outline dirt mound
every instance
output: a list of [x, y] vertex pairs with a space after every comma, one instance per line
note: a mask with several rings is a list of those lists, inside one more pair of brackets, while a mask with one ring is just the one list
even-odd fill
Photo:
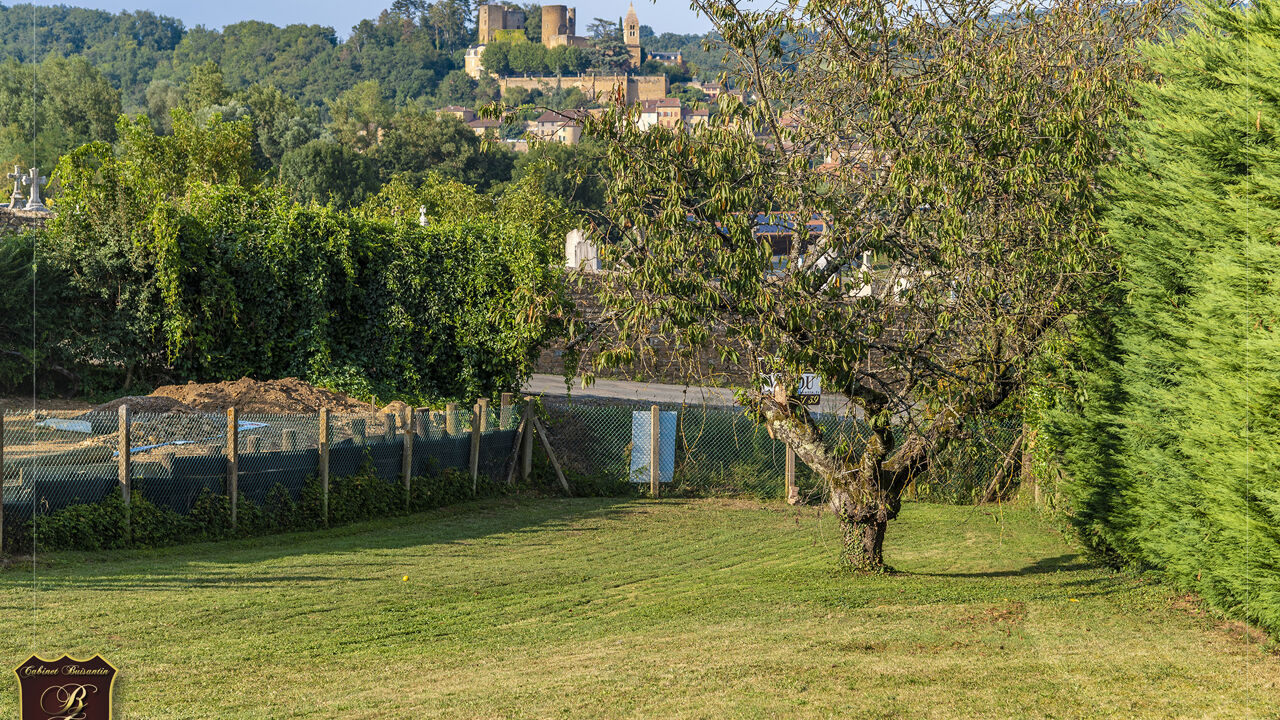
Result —
[[393, 401], [381, 409], [380, 414], [384, 415], [388, 414], [392, 414], [399, 418], [404, 417], [405, 414], [412, 411], [412, 407], [401, 401]]
[[233, 406], [243, 413], [284, 414], [313, 413], [327, 407], [332, 411], [348, 413], [371, 413], [376, 411], [375, 406], [355, 400], [345, 395], [316, 387], [296, 378], [266, 381], [255, 381], [246, 377], [239, 380], [204, 384], [169, 385], [157, 388], [150, 397], [154, 399], [168, 398], [204, 413], [224, 412]]
[[93, 413], [116, 412], [119, 406], [128, 404], [132, 414], [161, 414], [166, 413], [189, 414], [197, 412], [197, 410], [177, 399], [172, 397], [140, 396], [126, 396], [92, 408]]

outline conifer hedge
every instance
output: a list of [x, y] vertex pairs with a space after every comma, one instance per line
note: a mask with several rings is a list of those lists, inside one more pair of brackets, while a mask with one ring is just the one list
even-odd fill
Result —
[[1107, 176], [1108, 230], [1120, 258], [1122, 282], [1115, 288], [1115, 313], [1094, 320], [1086, 332], [1082, 368], [1051, 427], [1069, 474], [1065, 489], [1074, 520], [1087, 544], [1114, 564], [1153, 568], [1228, 613], [1280, 632], [1280, 3], [1261, 0], [1242, 10], [1212, 5], [1199, 9], [1185, 36], [1145, 48], [1157, 79], [1137, 89], [1139, 116], [1130, 127], [1121, 161]]

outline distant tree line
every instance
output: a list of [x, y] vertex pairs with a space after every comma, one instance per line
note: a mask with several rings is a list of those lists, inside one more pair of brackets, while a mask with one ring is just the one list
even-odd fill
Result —
[[[346, 39], [340, 41], [333, 27], [298, 24], [281, 27], [258, 21], [237, 22], [219, 31], [200, 27], [186, 29], [179, 20], [146, 11], [114, 13], [66, 6], [0, 5], [0, 58], [38, 64], [48, 57], [83, 57], [119, 92], [124, 111], [135, 112], [148, 107], [151, 97], [163, 95], [169, 87], [187, 83], [195, 69], [211, 61], [219, 64], [229, 91], [240, 92], [255, 84], [272, 85], [305, 107], [318, 107], [361, 82], [377, 80], [389, 99], [397, 103], [431, 100], [447, 76], [463, 69], [464, 50], [475, 42], [475, 9], [469, 0], [397, 0], [386, 10], [355, 25]], [[644, 43], [656, 50], [682, 50], [704, 79], [710, 79], [726, 68], [717, 53], [702, 50], [702, 35], [653, 34], [649, 29]], [[622, 42], [615, 22], [603, 21], [593, 47], [604, 48], [615, 62]], [[536, 45], [540, 38], [540, 5], [526, 5], [525, 37]], [[582, 60], [572, 51], [547, 52], [549, 69], [577, 67]]]
[[[192, 69], [187, 82], [148, 91], [148, 112], [132, 116], [126, 127], [144, 123], [160, 136], [173, 134], [179, 115], [205, 125], [216, 119], [246, 127], [253, 170], [267, 185], [280, 185], [295, 201], [331, 203], [342, 209], [360, 203], [394, 178], [415, 183], [432, 174], [471, 185], [481, 191], [497, 191], [524, 178], [536, 165], [547, 189], [573, 186], [566, 170], [535, 161], [544, 151], [523, 157], [499, 143], [487, 142], [459, 119], [439, 113], [426, 101], [397, 104], [377, 80], [362, 81], [319, 107], [306, 106], [273, 85], [256, 84], [232, 93], [219, 66], [209, 62]], [[36, 66], [11, 60], [0, 63], [0, 132], [0, 162], [52, 169], [59, 157], [88, 142], [117, 142], [121, 100], [106, 78], [82, 58], [49, 57]], [[540, 113], [536, 106], [575, 107], [587, 101], [577, 89], [549, 94], [519, 90], [509, 100], [529, 106], [514, 113], [499, 134], [512, 138], [525, 132], [523, 122]], [[556, 150], [557, 157], [576, 159], [563, 166], [585, 169], [587, 176], [600, 173], [599, 154], [591, 144]], [[572, 191], [562, 197], [576, 208], [596, 208], [602, 202], [599, 190]], [[57, 200], [57, 184], [50, 193]]]
[[[444, 105], [483, 106], [499, 99], [498, 83], [491, 78], [473, 79], [461, 69], [465, 48], [475, 41], [474, 10], [469, 0], [397, 0], [375, 19], [360, 22], [345, 41], [339, 42], [332, 28], [312, 25], [277, 26], [255, 21], [233, 24], [220, 31], [185, 27], [178, 20], [144, 11], [116, 14], [66, 6], [0, 5], [0, 167], [35, 165], [49, 171], [61, 156], [90, 141], [117, 142], [117, 118], [123, 113], [146, 117], [160, 136], [173, 132], [175, 111], [185, 111], [202, 123], [215, 117], [250, 123], [254, 168], [268, 184], [280, 183], [296, 200], [330, 202], [343, 208], [360, 202], [398, 174], [412, 181], [433, 172], [489, 191], [520, 180], [545, 152], [522, 158], [499, 145], [483, 143], [464, 123], [433, 113]], [[485, 55], [506, 73], [576, 73], [595, 68], [612, 71], [625, 54], [616, 22], [598, 20], [591, 24], [592, 48], [545, 47], [540, 44], [540, 6], [528, 5], [525, 34], [488, 47]], [[517, 108], [496, 131], [500, 139], [516, 138], [541, 110], [586, 106], [590, 100], [575, 88], [547, 93], [518, 89], [502, 100]], [[574, 181], [555, 167], [541, 172], [548, 188], [573, 188], [569, 198], [577, 206], [598, 207], [601, 195], [594, 180]], [[702, 36], [655, 35], [645, 26], [646, 43], [691, 53]], [[568, 166], [598, 170], [598, 150], [580, 147], [549, 152], [574, 159]], [[649, 62], [644, 72], [669, 72], [673, 80], [688, 79], [679, 69]]]

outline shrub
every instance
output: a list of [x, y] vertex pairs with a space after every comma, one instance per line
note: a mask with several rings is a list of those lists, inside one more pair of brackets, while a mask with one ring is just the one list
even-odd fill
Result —
[[[99, 502], [74, 504], [11, 529], [6, 525], [4, 552], [30, 552], [34, 541], [40, 551], [65, 550], [102, 550], [135, 547], [153, 547], [324, 528], [323, 489], [317, 478], [307, 480], [297, 502], [280, 483], [271, 488], [261, 508], [243, 495], [237, 504], [237, 522], [233, 527], [229, 497], [204, 489], [186, 515], [156, 505], [136, 491], [128, 509], [118, 493], [112, 493]], [[453, 469], [411, 478], [409, 508], [405, 506], [404, 485], [379, 478], [368, 463], [352, 476], [330, 479], [329, 525], [338, 525], [432, 509], [477, 498], [500, 495], [508, 489], [482, 475], [474, 485], [468, 473]]]
[[1199, 593], [1218, 608], [1280, 633], [1280, 447], [1280, 331], [1280, 249], [1274, 241], [1280, 210], [1273, 187], [1280, 176], [1280, 97], [1269, 90], [1280, 85], [1280, 24], [1276, 0], [1262, 0], [1242, 9], [1200, 5], [1189, 32], [1173, 43], [1146, 48], [1158, 79], [1137, 88], [1141, 118], [1132, 124], [1121, 163], [1107, 176], [1109, 234], [1119, 253], [1123, 281], [1115, 290], [1115, 312], [1090, 321], [1081, 359], [1083, 371], [1064, 394], [1052, 430], [1071, 476], [1064, 486], [1083, 542], [1108, 562], [1155, 569], [1176, 584]]

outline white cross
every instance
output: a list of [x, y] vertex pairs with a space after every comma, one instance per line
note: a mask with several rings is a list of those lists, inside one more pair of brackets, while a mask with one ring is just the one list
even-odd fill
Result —
[[18, 209], [22, 198], [21, 188], [24, 176], [20, 165], [15, 165], [13, 173], [8, 174], [8, 177], [14, 181], [14, 186], [11, 195], [10, 201], [7, 207], [11, 209]]
[[30, 185], [31, 187], [30, 197], [24, 209], [28, 211], [48, 211], [40, 199], [39, 187], [43, 184], [47, 182], [48, 178], [40, 175], [38, 169], [33, 167], [29, 171], [28, 175], [23, 178], [23, 184]]

